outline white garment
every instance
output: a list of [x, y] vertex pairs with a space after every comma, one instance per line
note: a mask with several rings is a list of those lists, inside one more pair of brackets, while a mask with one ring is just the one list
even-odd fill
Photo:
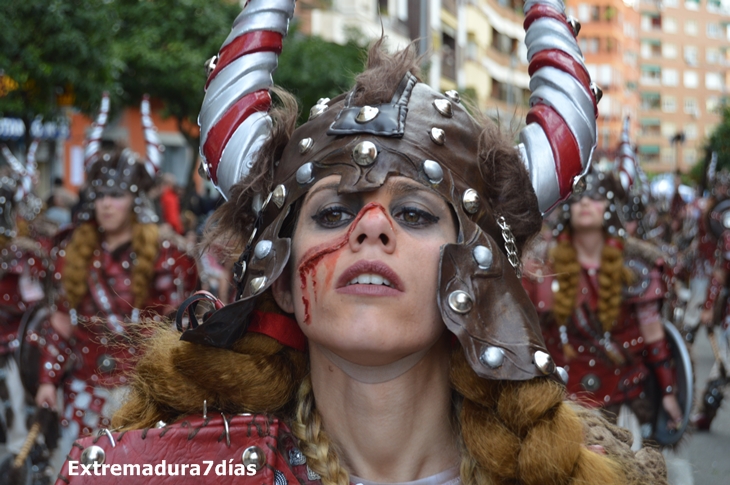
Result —
[[460, 483], [459, 467], [457, 466], [434, 475], [413, 481], [393, 483], [387, 484], [365, 480], [355, 476], [350, 476], [350, 483], [357, 485], [459, 485]]
[[14, 358], [9, 357], [3, 370], [5, 374], [5, 381], [9, 394], [9, 403], [14, 416], [12, 424], [7, 428], [7, 440], [6, 447], [9, 452], [16, 454], [20, 451], [28, 434], [26, 425], [27, 417], [27, 407], [25, 403], [25, 392], [20, 375], [18, 366]]

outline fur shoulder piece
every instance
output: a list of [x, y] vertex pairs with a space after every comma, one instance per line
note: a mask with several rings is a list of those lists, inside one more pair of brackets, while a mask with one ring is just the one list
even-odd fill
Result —
[[658, 450], [651, 448], [643, 448], [635, 452], [630, 449], [633, 439], [629, 431], [614, 425], [598, 414], [598, 411], [578, 407], [576, 411], [586, 426], [586, 445], [594, 449], [605, 451], [606, 455], [617, 463], [625, 475], [627, 485], [668, 485], [667, 472], [665, 461], [662, 455]]
[[631, 237], [630, 237], [625, 241], [624, 254], [625, 260], [639, 259], [645, 264], [651, 267], [655, 265], [662, 264], [667, 259], [665, 254], [657, 247], [653, 244], [648, 242]]

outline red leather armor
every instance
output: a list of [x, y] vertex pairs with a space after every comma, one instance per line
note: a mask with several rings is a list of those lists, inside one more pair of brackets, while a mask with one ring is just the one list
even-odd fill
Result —
[[[598, 272], [582, 269], [578, 287], [577, 308], [567, 323], [562, 336], [560, 327], [555, 321], [552, 313], [553, 303], [553, 285], [557, 285], [551, 268], [544, 269], [538, 277], [524, 280], [524, 285], [540, 316], [544, 336], [548, 349], [556, 364], [565, 368], [569, 375], [567, 389], [571, 399], [578, 400], [590, 406], [603, 406], [625, 402], [640, 397], [643, 391], [643, 383], [651, 372], [647, 366], [644, 340], [640, 332], [637, 311], [640, 305], [653, 304], [659, 305], [666, 292], [659, 265], [649, 269], [640, 283], [638, 294], [624, 298], [619, 316], [607, 341], [597, 317], [598, 291]], [[576, 355], [567, 360], [564, 351], [565, 339]]]
[[[79, 440], [73, 446], [59, 475], [56, 485], [99, 484], [103, 485], [148, 483], [180, 485], [193, 482], [197, 485], [227, 483], [258, 485], [285, 485], [289, 483], [308, 485], [320, 484], [319, 477], [308, 469], [304, 455], [296, 447], [296, 441], [286, 425], [275, 418], [261, 415], [244, 415], [226, 416], [211, 412], [205, 418], [201, 415], [188, 416], [174, 423], [156, 428], [117, 433], [105, 432]], [[91, 467], [86, 474], [81, 464], [90, 464], [83, 451], [103, 453], [105, 469], [99, 465], [97, 475]]]
[[[92, 396], [88, 408], [100, 415], [105, 399], [93, 392], [95, 387], [112, 388], [125, 385], [138, 351], [125, 326], [134, 312], [134, 296], [131, 284], [131, 269], [136, 258], [129, 243], [111, 252], [101, 249], [96, 250], [91, 258], [87, 280], [89, 290], [76, 309], [78, 323], [74, 327], [73, 336], [68, 342], [58, 334], [50, 324], [45, 325], [39, 340], [41, 345], [40, 383], [49, 383], [58, 386], [64, 375], [86, 383], [86, 390], [70, 389], [70, 380], [66, 380], [65, 403], [72, 403], [77, 395], [86, 391]], [[163, 241], [160, 246], [153, 279], [140, 318], [158, 317], [172, 311], [197, 288], [197, 272], [194, 260], [168, 241]], [[62, 295], [57, 302], [58, 311], [69, 314], [73, 324], [72, 310]], [[87, 424], [82, 423], [85, 409], [75, 410], [73, 419], [78, 419], [82, 431], [90, 431]], [[57, 263], [54, 278], [59, 279], [62, 273], [64, 252], [62, 248], [58, 253], [60, 259]], [[108, 426], [108, 418], [103, 418], [99, 424]], [[61, 424], [69, 424], [64, 418]]]

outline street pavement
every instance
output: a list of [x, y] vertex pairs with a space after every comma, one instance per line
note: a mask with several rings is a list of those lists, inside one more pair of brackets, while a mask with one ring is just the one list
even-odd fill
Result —
[[[710, 432], [703, 432], [693, 431], [691, 435], [686, 437], [676, 452], [665, 452], [671, 485], [730, 485], [730, 390], [726, 390], [725, 400], [712, 424]], [[714, 362], [714, 358], [706, 333], [703, 328], [697, 337], [692, 351], [694, 360], [697, 383], [695, 389], [695, 403], [701, 399], [708, 374]]]

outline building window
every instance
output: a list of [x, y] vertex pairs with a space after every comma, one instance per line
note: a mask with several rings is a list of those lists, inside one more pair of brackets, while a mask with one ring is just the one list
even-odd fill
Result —
[[660, 120], [657, 118], [646, 118], [640, 120], [641, 132], [642, 136], [661, 136], [661, 129]]
[[[665, 147], [661, 149], [661, 159], [662, 163], [674, 165], [676, 158], [676, 152], [675, 148], [671, 147]], [[673, 133], [672, 136], [675, 134], [677, 133]]]
[[686, 97], [684, 100], [684, 113], [692, 115], [698, 115], [698, 106], [696, 98]]
[[676, 19], [675, 19], [671, 17], [665, 17], [664, 20], [663, 24], [663, 28], [664, 32], [669, 33], [676, 33], [677, 31], [677, 24]]
[[721, 6], [721, 0], [708, 0], [707, 3], [707, 10], [711, 12], [717, 12], [720, 10]]
[[666, 138], [670, 138], [674, 136], [677, 132], [676, 124], [675, 123], [667, 122], [663, 122], [661, 126], [661, 135]]
[[590, 5], [582, 3], [578, 5], [578, 18], [581, 22], [585, 22], [586, 23], [590, 21]]
[[662, 75], [662, 84], [666, 86], [678, 86], [678, 73], [676, 69], [663, 69], [661, 73]]
[[643, 40], [641, 44], [641, 57], [647, 59], [655, 57], [661, 57], [662, 53], [662, 46], [660, 41], [656, 40]]
[[653, 84], [659, 84], [661, 79], [661, 69], [659, 66], [647, 65], [643, 65], [641, 68], [641, 80], [642, 84], [652, 85]]
[[684, 71], [683, 79], [684, 83], [683, 83], [686, 88], [697, 88], [699, 83], [698, 73], [695, 71], [689, 70]]
[[707, 24], [707, 36], [710, 38], [721, 38], [722, 36], [722, 31], [719, 25], [715, 23], [709, 22]]
[[719, 106], [719, 98], [715, 96], [709, 96], [706, 100], [706, 111], [709, 113], [715, 113]]
[[642, 30], [648, 31], [657, 30], [662, 30], [662, 19], [661, 15], [657, 14], [643, 14], [641, 20], [641, 26]]
[[661, 95], [658, 93], [641, 93], [641, 110], [647, 111], [660, 108], [662, 104]]
[[684, 59], [686, 63], [692, 66], [698, 66], [698, 48], [695, 46], [684, 46]]
[[674, 8], [678, 7], [679, 2], [677, 1], [679, 0], [664, 0], [661, 4], [665, 7], [669, 7]]
[[663, 96], [661, 100], [662, 106], [662, 111], [671, 113], [676, 112], [676, 98], [673, 96]]
[[684, 132], [687, 140], [696, 140], [698, 136], [698, 131], [697, 124], [695, 123], [688, 123], [684, 125]]
[[706, 59], [707, 63], [711, 64], [715, 64], [719, 62], [721, 58], [719, 49], [708, 47], [706, 50]]
[[476, 37], [473, 33], [469, 33], [467, 37], [466, 54], [466, 59], [469, 60], [474, 61], [478, 60], [478, 55], [479, 51], [477, 42]]
[[685, 8], [688, 10], [699, 10], [699, 0], [685, 0]]
[[456, 80], [456, 45], [454, 37], [444, 32], [442, 34], [441, 63], [441, 75], [447, 79]]
[[722, 90], [723, 86], [721, 73], [709, 72], [705, 74], [706, 80], [705, 79], [706, 88], [712, 90]]
[[694, 20], [686, 20], [684, 24], [684, 30], [685, 34], [693, 36], [696, 36], [698, 33], [698, 29], [697, 22]]
[[692, 148], [687, 148], [683, 150], [683, 155], [685, 164], [690, 165], [690, 166], [695, 164], [697, 160], [697, 154], [696, 149]]
[[594, 54], [598, 53], [599, 47], [599, 38], [579, 38], [579, 46], [582, 52], [585, 53]]
[[662, 45], [662, 56], [666, 58], [673, 59], [677, 57], [677, 46], [674, 44], [669, 43], [665, 43], [663, 44]]

